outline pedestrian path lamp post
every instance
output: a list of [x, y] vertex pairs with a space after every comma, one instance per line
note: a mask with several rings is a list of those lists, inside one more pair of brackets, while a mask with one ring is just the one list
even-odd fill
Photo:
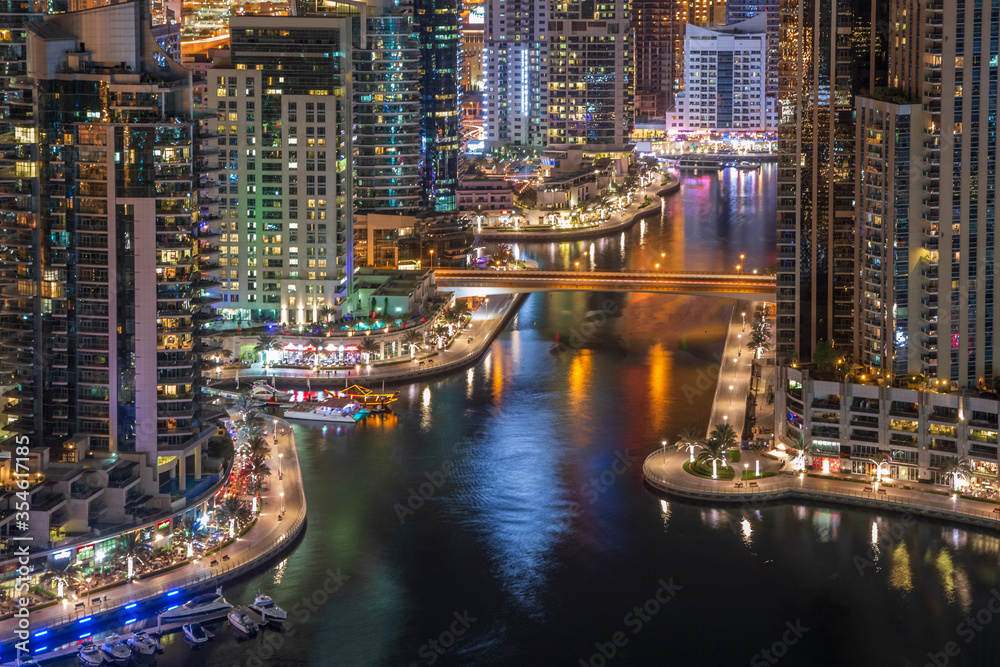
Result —
[[744, 475], [744, 479], [749, 479], [748, 470], [749, 465], [748, 463], [744, 463], [744, 467], [745, 471]]

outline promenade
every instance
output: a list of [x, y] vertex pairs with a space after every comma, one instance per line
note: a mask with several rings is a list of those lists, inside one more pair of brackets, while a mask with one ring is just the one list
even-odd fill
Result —
[[[670, 182], [665, 185], [657, 183], [648, 185], [639, 190], [634, 201], [629, 207], [613, 214], [598, 224], [584, 227], [564, 228], [554, 228], [543, 225], [523, 226], [517, 230], [498, 228], [483, 228], [475, 233], [484, 241], [505, 242], [559, 241], [571, 241], [610, 235], [627, 230], [643, 218], [660, 214], [662, 207], [662, 200], [657, 207], [657, 200], [680, 190], [680, 181], [672, 176]], [[645, 196], [649, 196], [652, 202], [644, 208], [638, 208]]]
[[[489, 348], [492, 342], [518, 310], [525, 296], [516, 294], [493, 295], [472, 314], [469, 327], [458, 334], [449, 348], [442, 350], [425, 350], [417, 354], [413, 360], [393, 360], [361, 367], [360, 372], [354, 369], [333, 371], [315, 371], [310, 368], [281, 369], [264, 369], [258, 364], [238, 371], [240, 388], [248, 389], [253, 380], [264, 379], [273, 380], [276, 387], [283, 390], [333, 389], [357, 382], [362, 382], [374, 388], [376, 383], [396, 384], [414, 382], [429, 377], [457, 370], [476, 362]], [[228, 369], [213, 375], [209, 388], [236, 391], [237, 370]]]
[[[46, 630], [53, 634], [85, 618], [93, 618], [96, 626], [102, 615], [123, 611], [126, 607], [151, 602], [175, 590], [181, 591], [173, 604], [182, 604], [196, 592], [212, 588], [243, 573], [246, 569], [265, 564], [270, 557], [288, 545], [305, 526], [306, 502], [301, 473], [292, 431], [284, 420], [278, 420], [284, 431], [272, 448], [268, 463], [271, 472], [266, 489], [261, 492], [263, 508], [254, 525], [233, 543], [201, 559], [167, 572], [90, 594], [79, 600], [65, 600], [49, 607], [31, 612], [30, 627], [34, 651], [44, 642], [35, 637]], [[15, 639], [16, 621], [9, 619], [0, 623], [0, 645], [6, 651]], [[278, 517], [283, 505], [285, 510], [283, 520]], [[229, 600], [236, 605], [247, 601]], [[81, 602], [85, 604], [80, 609], [75, 606]], [[279, 459], [282, 475], [278, 475]], [[132, 616], [135, 611], [123, 615]]]
[[[688, 450], [678, 450], [671, 445], [652, 452], [643, 463], [644, 476], [650, 486], [675, 496], [714, 502], [736, 503], [752, 508], [766, 501], [797, 499], [844, 503], [872, 508], [886, 509], [1000, 529], [1000, 505], [952, 496], [946, 486], [891, 481], [889, 485], [874, 485], [868, 477], [841, 473], [835, 477], [812, 471], [801, 473], [779, 468], [780, 461], [766, 454], [760, 458], [760, 470], [775, 475], [745, 482], [738, 486], [736, 480], [715, 480], [698, 477], [685, 471], [682, 465], [691, 458]], [[740, 345], [745, 345], [750, 327], [749, 322], [757, 303], [736, 301], [725, 344], [708, 429], [709, 433], [718, 423], [730, 423], [739, 439], [743, 428], [751, 368], [750, 351], [739, 352]], [[758, 426], [768, 426], [768, 420], [773, 420], [773, 406], [767, 405], [761, 390], [758, 399]], [[737, 481], [745, 469], [755, 471], [755, 458], [751, 451], [743, 450], [739, 462], [734, 465]], [[761, 359], [762, 375], [760, 389], [764, 389], [774, 366], [767, 366], [768, 353]], [[748, 323], [745, 331], [742, 323], [744, 311]]]

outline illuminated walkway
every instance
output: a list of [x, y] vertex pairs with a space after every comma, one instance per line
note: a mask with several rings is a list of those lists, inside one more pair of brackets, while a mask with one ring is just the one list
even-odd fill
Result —
[[[672, 495], [715, 502], [740, 503], [743, 511], [753, 511], [769, 500], [805, 499], [823, 502], [836, 502], [890, 510], [1000, 529], [1000, 505], [934, 494], [921, 490], [902, 488], [900, 480], [894, 480], [894, 486], [878, 488], [860, 476], [838, 475], [858, 480], [851, 481], [791, 472], [782, 472], [773, 477], [761, 478], [752, 488], [748, 482], [737, 489], [733, 480], [714, 480], [697, 477], [683, 470], [683, 464], [690, 457], [686, 451], [678, 451], [673, 447], [663, 447], [649, 455], [643, 465], [644, 478], [652, 487]], [[762, 470], [776, 470], [777, 465], [772, 459], [762, 458]], [[743, 462], [749, 462], [753, 471], [752, 453], [744, 451], [737, 467], [741, 467]], [[944, 491], [947, 487], [935, 486], [933, 490]]]
[[[230, 545], [204, 558], [165, 573], [118, 586], [98, 593], [86, 595], [80, 599], [86, 606], [76, 610], [77, 601], [66, 601], [31, 613], [32, 650], [37, 652], [46, 642], [34, 637], [39, 632], [77, 623], [82, 619], [112, 612], [122, 613], [126, 606], [179, 590], [178, 603], [186, 602], [194, 591], [208, 589], [239, 574], [241, 570], [261, 564], [288, 544], [304, 526], [306, 514], [306, 502], [292, 429], [281, 419], [276, 426], [284, 427], [284, 433], [277, 438], [277, 445], [272, 448], [268, 466], [272, 472], [267, 489], [262, 491], [263, 510], [252, 528]], [[0, 644], [5, 645], [15, 640], [13, 620], [0, 622]], [[284, 519], [277, 518], [282, 505], [285, 509]], [[99, 597], [104, 599], [97, 607], [91, 602]], [[274, 424], [268, 423], [267, 433], [270, 437]], [[229, 600], [234, 604], [244, 604], [247, 600]], [[280, 464], [282, 479], [277, 475]]]

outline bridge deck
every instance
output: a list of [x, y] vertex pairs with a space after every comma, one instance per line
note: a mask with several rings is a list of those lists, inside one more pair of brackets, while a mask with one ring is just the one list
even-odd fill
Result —
[[435, 269], [436, 283], [442, 287], [471, 288], [487, 288], [521, 292], [564, 290], [592, 290], [657, 292], [687, 294], [710, 294], [722, 296], [755, 295], [774, 297], [776, 290], [776, 282], [774, 276], [688, 272], [659, 273], [625, 272], [543, 271], [501, 271], [479, 270]]

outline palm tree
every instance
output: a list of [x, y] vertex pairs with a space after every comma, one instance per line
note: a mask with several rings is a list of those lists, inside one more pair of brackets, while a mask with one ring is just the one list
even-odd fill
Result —
[[65, 564], [47, 574], [46, 577], [57, 586], [57, 597], [61, 598], [64, 597], [64, 589], [67, 587], [73, 587], [79, 580], [80, 571], [76, 563], [68, 561]]
[[415, 353], [415, 348], [420, 347], [423, 343], [423, 337], [421, 333], [414, 330], [409, 330], [402, 336], [402, 345], [409, 347], [411, 356]]
[[365, 356], [366, 362], [370, 361], [372, 357], [378, 353], [380, 346], [377, 342], [370, 337], [366, 336], [359, 341], [358, 346], [360, 352]]
[[319, 309], [318, 313], [321, 319], [321, 321], [328, 322], [331, 320], [336, 313], [336, 309], [332, 307], [328, 306], [324, 306]]
[[242, 501], [237, 496], [229, 495], [217, 509], [221, 516], [222, 522], [230, 524], [230, 536], [235, 536], [236, 527], [249, 515]]
[[801, 471], [805, 470], [807, 466], [807, 459], [811, 454], [811, 445], [807, 444], [800, 444], [797, 449], [797, 454], [793, 462], [793, 467]]
[[251, 476], [253, 481], [252, 485], [254, 494], [259, 491], [263, 480], [271, 475], [269, 466], [266, 464], [264, 455], [253, 455], [247, 466], [247, 470]]
[[876, 465], [876, 476], [878, 481], [881, 482], [882, 476], [882, 466], [887, 464], [891, 461], [891, 457], [884, 452], [878, 451], [870, 461]]
[[270, 452], [270, 448], [267, 443], [266, 437], [262, 436], [256, 436], [251, 439], [245, 441], [245, 446], [247, 449], [250, 456], [267, 456]]
[[971, 468], [967, 460], [963, 458], [954, 458], [948, 457], [939, 467], [939, 471], [942, 475], [942, 479], [948, 479], [950, 476], [953, 491], [958, 493], [958, 478], [963, 477], [967, 478], [971, 472]]
[[725, 450], [720, 441], [713, 439], [709, 439], [700, 443], [701, 450], [695, 459], [706, 464], [712, 463], [713, 467], [713, 479], [717, 479], [717, 473], [716, 466], [719, 461], [725, 464]]
[[254, 348], [255, 353], [261, 354], [262, 362], [264, 359], [264, 353], [273, 349], [278, 344], [275, 335], [264, 333], [258, 336], [257, 342]]
[[737, 445], [737, 440], [735, 432], [732, 426], [727, 423], [719, 423], [710, 434], [710, 439], [717, 441], [725, 452]]
[[137, 560], [142, 565], [145, 562], [143, 556], [150, 550], [150, 546], [141, 539], [140, 531], [133, 531], [122, 535], [122, 540], [120, 544], [120, 549], [127, 564], [127, 578], [130, 579], [135, 575], [135, 564]]
[[761, 456], [768, 448], [767, 444], [763, 441], [759, 440], [753, 440], [750, 444], [750, 450], [755, 454], [756, 473], [759, 477], [759, 463]]
[[257, 411], [255, 409], [258, 404], [256, 400], [248, 393], [242, 393], [235, 400], [232, 410], [241, 415], [242, 420], [247, 420], [249, 415], [251, 415]]
[[691, 460], [693, 461], [695, 448], [700, 446], [703, 440], [698, 429], [692, 426], [689, 426], [681, 431], [678, 435], [678, 439], [675, 444], [676, 448], [680, 450], [686, 449], [689, 451]]

